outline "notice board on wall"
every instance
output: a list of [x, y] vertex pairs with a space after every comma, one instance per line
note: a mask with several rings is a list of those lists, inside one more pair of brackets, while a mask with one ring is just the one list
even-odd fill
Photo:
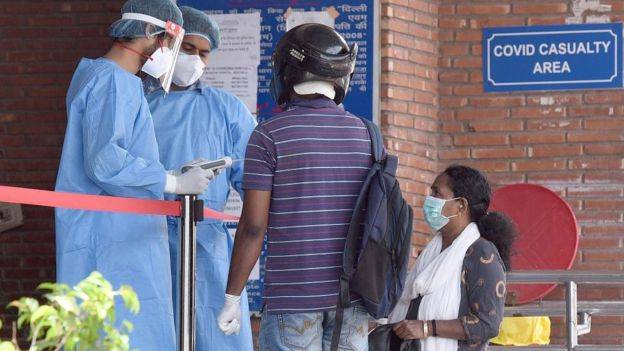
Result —
[[[298, 24], [313, 21], [333, 26], [347, 41], [350, 45], [356, 43], [359, 48], [355, 71], [352, 78], [350, 90], [343, 104], [349, 112], [376, 122], [379, 121], [380, 56], [379, 41], [379, 0], [184, 0], [177, 0], [179, 6], [190, 6], [216, 16], [215, 19], [226, 32], [222, 32], [222, 51], [231, 50], [232, 54], [215, 51], [215, 60], [210, 63], [203, 81], [229, 91], [241, 98], [260, 121], [268, 119], [282, 111], [272, 99], [269, 88], [272, 75], [271, 56], [278, 41], [288, 29]], [[251, 312], [259, 312], [263, 305], [262, 296], [264, 276], [264, 254], [257, 265], [247, 286]], [[252, 28], [256, 21], [249, 14], [260, 14], [259, 49], [259, 61], [255, 62], [256, 43], [241, 45], [244, 41], [255, 37]], [[255, 110], [251, 105], [255, 102], [245, 91], [249, 92], [249, 84], [257, 84], [257, 93]], [[227, 203], [230, 208], [236, 207], [237, 200], [233, 198]], [[229, 228], [234, 234], [236, 224], [229, 224]], [[241, 54], [241, 50], [246, 48], [247, 54]], [[228, 35], [232, 40], [238, 42], [228, 42]], [[251, 73], [246, 67], [253, 66]], [[236, 24], [236, 20], [245, 25]], [[227, 16], [238, 14], [242, 16]]]
[[227, 0], [178, 0], [178, 4], [193, 7], [211, 14], [259, 13], [261, 18], [260, 47], [260, 62], [257, 70], [258, 78], [257, 115], [259, 120], [267, 119], [281, 111], [270, 96], [269, 87], [272, 72], [271, 67], [271, 55], [276, 44], [287, 29], [287, 20], [284, 16], [290, 8], [291, 13], [300, 11], [313, 12], [325, 11], [332, 6], [335, 11], [334, 28], [345, 37], [349, 44], [357, 43], [359, 47], [356, 67], [352, 80], [350, 91], [344, 105], [347, 110], [354, 114], [378, 122], [379, 108], [379, 72], [380, 68], [379, 43], [379, 0]]

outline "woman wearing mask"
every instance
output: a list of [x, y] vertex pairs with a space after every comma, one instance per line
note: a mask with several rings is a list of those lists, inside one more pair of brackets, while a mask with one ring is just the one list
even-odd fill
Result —
[[510, 266], [511, 247], [516, 235], [515, 225], [502, 213], [488, 212], [491, 196], [491, 189], [485, 176], [477, 170], [464, 166], [451, 166], [438, 176], [431, 187], [431, 195], [426, 198], [423, 208], [426, 221], [436, 235], [420, 254], [413, 269], [409, 273], [401, 299], [389, 317], [390, 323], [396, 323], [393, 328], [395, 335], [404, 340], [419, 340], [422, 351], [486, 350], [489, 340], [497, 335], [503, 317], [506, 288], [505, 272]]

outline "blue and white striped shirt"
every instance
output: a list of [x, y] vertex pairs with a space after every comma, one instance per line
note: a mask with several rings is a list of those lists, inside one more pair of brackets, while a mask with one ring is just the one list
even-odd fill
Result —
[[295, 100], [286, 111], [259, 125], [252, 134], [247, 148], [243, 189], [249, 190], [263, 190], [272, 192], [268, 233], [268, 246], [264, 294], [267, 311], [274, 313], [301, 313], [327, 310], [335, 308], [338, 297], [342, 258], [347, 230], [361, 186], [372, 163], [370, 138], [363, 122], [358, 118], [346, 112], [329, 99]]

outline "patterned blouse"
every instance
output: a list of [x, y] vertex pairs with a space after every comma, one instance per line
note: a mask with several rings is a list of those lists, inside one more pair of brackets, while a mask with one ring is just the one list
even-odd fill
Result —
[[480, 237], [467, 251], [463, 264], [461, 284], [461, 296], [459, 314], [468, 339], [458, 343], [458, 351], [486, 350], [489, 340], [497, 336], [504, 314], [504, 306], [506, 291], [505, 270], [504, 265], [494, 244]]
[[[459, 311], [459, 318], [463, 325], [468, 339], [458, 341], [458, 351], [478, 351], [487, 350], [489, 340], [497, 336], [504, 313], [504, 306], [506, 291], [505, 267], [494, 244], [480, 237], [468, 249], [464, 258], [461, 282], [461, 297]], [[406, 319], [416, 319], [420, 298], [413, 300]]]

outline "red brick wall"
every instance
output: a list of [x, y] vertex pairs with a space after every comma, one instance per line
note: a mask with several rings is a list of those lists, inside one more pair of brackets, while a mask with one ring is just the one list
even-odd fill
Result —
[[381, 48], [382, 64], [381, 93], [382, 101], [381, 122], [389, 152], [398, 155], [401, 166], [398, 173], [406, 199], [414, 208], [414, 245], [421, 246], [425, 244], [428, 236], [429, 230], [423, 220], [422, 212], [418, 210], [421, 206], [426, 190], [435, 177], [437, 171], [436, 154], [439, 100], [438, 95], [438, 53], [439, 49], [437, 24], [438, 6], [436, 1], [418, 0], [386, 0], [382, 2], [381, 17]]
[[[78, 59], [83, 56], [94, 57], [102, 55], [110, 40], [105, 35], [108, 26], [118, 15], [122, 1], [91, 0], [87, 1], [9, 1], [3, 0], [0, 4], [0, 183], [12, 185], [45, 189], [53, 189], [65, 128], [65, 93]], [[0, 234], [0, 319], [8, 320], [4, 307], [10, 300], [23, 295], [32, 295], [35, 288], [40, 282], [54, 280], [54, 232], [53, 213], [51, 209], [26, 206], [24, 210], [25, 223], [22, 227]]]
[[[537, 92], [505, 94], [484, 94], [482, 89], [481, 28], [485, 26], [505, 26], [547, 24], [564, 24], [566, 17], [572, 16], [571, 1], [528, 1], [442, 0], [439, 10], [440, 48], [440, 102], [439, 169], [455, 162], [472, 165], [486, 172], [496, 186], [509, 183], [526, 182], [541, 184], [561, 194], [574, 210], [581, 226], [581, 244], [574, 269], [604, 269], [621, 271], [624, 267], [624, 94], [621, 90], [604, 91]], [[624, 344], [624, 321], [621, 317], [611, 318], [593, 318], [595, 324], [590, 337], [581, 338], [583, 342]], [[618, 288], [589, 288], [581, 286], [579, 292], [582, 299], [624, 299], [624, 292]], [[624, 9], [623, 1], [601, 1], [613, 6], [610, 15], [613, 21], [622, 20]], [[561, 335], [562, 331], [558, 326], [554, 335]], [[562, 297], [561, 290], [551, 297]]]

